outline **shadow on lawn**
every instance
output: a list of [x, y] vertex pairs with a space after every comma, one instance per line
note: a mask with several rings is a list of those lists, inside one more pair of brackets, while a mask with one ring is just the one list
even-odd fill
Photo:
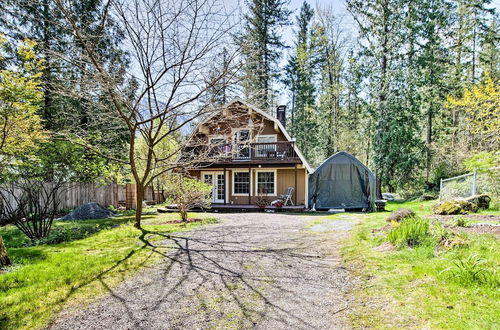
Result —
[[[88, 324], [94, 319], [106, 320], [109, 324], [101, 323], [102, 328], [115, 327], [153, 328], [158, 327], [207, 326], [207, 321], [218, 322], [215, 326], [245, 328], [252, 327], [262, 320], [286, 327], [310, 328], [314, 326], [297, 312], [297, 306], [315, 306], [318, 298], [313, 294], [303, 293], [298, 285], [290, 285], [295, 282], [307, 282], [310, 287], [312, 279], [307, 279], [307, 275], [293, 271], [293, 266], [302, 269], [322, 269], [331, 273], [331, 268], [315, 252], [315, 241], [296, 238], [289, 238], [285, 235], [251, 239], [264, 235], [262, 227], [252, 227], [245, 231], [243, 237], [237, 227], [225, 225], [196, 230], [187, 235], [177, 235], [143, 229], [139, 238], [142, 243], [141, 249], [146, 248], [163, 257], [161, 262], [144, 273], [125, 282], [116, 289], [110, 288], [102, 279], [105, 274], [119, 266], [135, 253], [132, 252], [109, 269], [89, 281], [99, 280], [109, 291], [111, 295], [98, 301], [72, 319], [61, 320], [61, 324], [55, 324], [55, 328], [78, 324]], [[318, 283], [314, 290], [325, 289]], [[344, 268], [338, 268], [340, 273], [346, 272]]]

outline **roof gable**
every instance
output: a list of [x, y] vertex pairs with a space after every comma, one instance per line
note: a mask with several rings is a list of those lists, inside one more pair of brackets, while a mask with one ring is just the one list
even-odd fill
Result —
[[[220, 107], [220, 109], [216, 111], [212, 114], [200, 122], [193, 131], [190, 138], [196, 134], [199, 130], [202, 125], [208, 122], [214, 118], [230, 106], [234, 104], [239, 103], [243, 105], [252, 111], [258, 114], [262, 117], [272, 122], [279, 130], [285, 137], [289, 142], [296, 141], [289, 134], [284, 127], [280, 121], [276, 118], [263, 111], [255, 106], [245, 101], [238, 97], [236, 97], [228, 103]], [[312, 169], [303, 155], [294, 143], [294, 149], [297, 154], [309, 173], [312, 173]]]

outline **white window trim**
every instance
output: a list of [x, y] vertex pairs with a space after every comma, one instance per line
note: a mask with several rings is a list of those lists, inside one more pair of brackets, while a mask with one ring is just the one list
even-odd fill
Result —
[[[253, 134], [252, 129], [248, 128], [233, 128], [231, 131], [232, 134], [231, 135], [232, 142], [238, 144], [241, 142], [239, 141], [235, 141], [235, 134], [240, 132], [241, 131], [249, 131], [249, 137], [247, 141], [247, 143], [250, 143], [252, 140]], [[239, 135], [238, 138], [239, 140]]]
[[266, 134], [264, 135], [257, 135], [256, 138], [256, 142], [259, 143], [259, 141], [258, 141], [260, 137], [274, 137], [275, 139], [275, 140], [271, 142], [278, 142], [277, 139], [277, 134]]
[[[255, 141], [256, 143], [261, 143], [261, 142], [259, 142], [259, 138], [262, 137], [273, 137], [274, 139], [275, 140], [270, 143], [274, 142], [278, 142], [277, 139], [277, 134], [268, 134], [264, 135], [257, 135]], [[257, 146], [255, 152], [257, 156], [261, 157], [265, 157], [265, 155], [263, 155], [260, 153], [259, 146]], [[274, 151], [276, 151], [276, 145], [274, 145]]]
[[[259, 169], [261, 170], [256, 170], [255, 179], [255, 196], [277, 196], [277, 170], [275, 169]], [[261, 172], [273, 172], [274, 174], [274, 193], [272, 194], [259, 194], [257, 190], [258, 188], [258, 173]]]
[[[252, 188], [253, 188], [252, 181], [252, 172], [247, 170], [232, 170], [232, 195], [235, 196], [251, 196]], [[243, 193], [235, 193], [235, 188], [234, 190], [235, 184], [235, 173], [250, 173], [249, 180], [249, 193], [241, 194]]]
[[222, 135], [209, 135], [208, 138], [208, 142], [209, 144], [213, 143], [210, 141], [213, 139], [221, 139], [225, 140], [226, 144], [227, 142], [227, 137]]
[[[214, 185], [216, 180], [215, 175], [218, 174], [225, 174], [224, 181], [225, 181], [225, 187], [227, 187], [229, 182], [228, 181], [228, 176], [227, 174], [228, 170], [226, 170], [226, 174], [223, 170], [212, 170], [210, 171], [200, 171], [200, 181], [204, 182], [204, 174], [207, 174], [212, 175], [212, 185]], [[229, 190], [231, 189], [225, 189], [225, 199], [228, 203], [229, 201]], [[210, 203], [215, 203], [214, 198], [214, 196], [212, 196], [212, 202]]]

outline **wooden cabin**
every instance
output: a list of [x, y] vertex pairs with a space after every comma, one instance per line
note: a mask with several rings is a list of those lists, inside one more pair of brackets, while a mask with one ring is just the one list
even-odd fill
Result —
[[214, 111], [214, 112], [198, 124], [191, 136], [183, 153], [183, 158], [198, 158], [195, 164], [188, 171], [190, 175], [212, 185], [213, 209], [231, 209], [250, 210], [263, 207], [274, 208], [270, 204], [292, 188], [294, 189], [291, 199], [283, 208], [297, 211], [308, 207], [308, 179], [311, 169], [295, 142], [285, 129], [286, 117], [286, 107], [280, 106], [276, 111], [276, 116], [272, 116], [238, 98]]

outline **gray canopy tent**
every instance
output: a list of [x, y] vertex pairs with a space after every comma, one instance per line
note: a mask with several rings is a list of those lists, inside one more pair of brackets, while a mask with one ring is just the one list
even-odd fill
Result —
[[352, 155], [346, 152], [339, 152], [326, 159], [309, 177], [309, 205], [316, 210], [337, 208], [346, 209], [359, 209], [371, 211], [375, 209], [376, 189], [376, 177], [368, 168]]

